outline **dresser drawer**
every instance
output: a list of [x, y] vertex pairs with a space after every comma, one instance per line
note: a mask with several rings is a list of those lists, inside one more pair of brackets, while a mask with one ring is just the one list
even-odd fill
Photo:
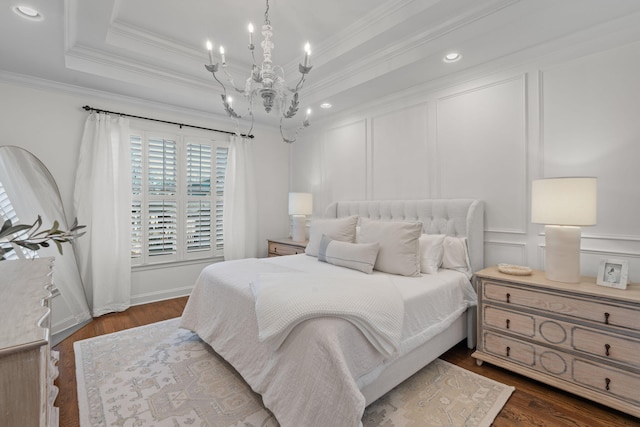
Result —
[[612, 396], [631, 403], [635, 405], [640, 405], [640, 376], [630, 372], [618, 370], [613, 368], [590, 362], [581, 360], [575, 360], [573, 364], [573, 379], [576, 384], [595, 390], [606, 396]]
[[631, 339], [626, 337], [621, 337], [605, 332], [591, 330], [578, 327], [575, 327], [572, 332], [572, 344], [574, 349], [609, 359], [639, 367], [640, 367], [640, 341]]
[[531, 367], [534, 366], [535, 358], [535, 349], [532, 345], [502, 336], [490, 333], [485, 333], [483, 339], [484, 347], [484, 351], [499, 357], [521, 364]]
[[535, 335], [536, 324], [534, 316], [526, 314], [518, 313], [490, 306], [483, 306], [483, 323], [488, 326], [501, 330], [528, 337], [534, 337]]
[[637, 331], [640, 330], [640, 323], [638, 319], [638, 312], [632, 309], [574, 297], [548, 293], [538, 290], [530, 290], [512, 287], [493, 282], [486, 282], [483, 287], [483, 298], [488, 301], [492, 301], [540, 310], [562, 315], [630, 329]]

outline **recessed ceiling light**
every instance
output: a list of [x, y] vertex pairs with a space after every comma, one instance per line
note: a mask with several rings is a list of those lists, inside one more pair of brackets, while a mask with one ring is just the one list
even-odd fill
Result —
[[35, 9], [28, 6], [20, 5], [13, 7], [13, 11], [20, 16], [26, 19], [33, 20], [42, 20], [43, 16]]
[[450, 63], [455, 62], [461, 59], [461, 55], [459, 53], [455, 52], [453, 52], [446, 54], [443, 59], [444, 61], [445, 62]]
[[325, 103], [320, 104], [320, 108], [325, 109], [330, 109], [332, 106], [332, 104], [328, 102], [323, 102]]

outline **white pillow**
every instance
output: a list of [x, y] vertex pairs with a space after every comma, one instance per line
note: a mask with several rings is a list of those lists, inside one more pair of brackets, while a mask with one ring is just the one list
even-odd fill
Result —
[[420, 272], [428, 274], [436, 274], [442, 262], [444, 252], [444, 248], [443, 244], [446, 236], [443, 234], [432, 235], [426, 234], [422, 234], [419, 239], [420, 253]]
[[443, 244], [444, 250], [442, 262], [442, 268], [456, 270], [465, 273], [470, 278], [472, 275], [472, 270], [469, 259], [466, 237], [456, 237], [446, 236]]
[[423, 225], [419, 222], [379, 221], [361, 217], [359, 237], [357, 243], [369, 243], [378, 242], [380, 246], [374, 269], [388, 273], [409, 276], [420, 276], [419, 242], [419, 238], [422, 233]]
[[309, 234], [309, 241], [305, 249], [305, 254], [318, 257], [318, 251], [323, 234], [334, 240], [344, 241], [353, 243], [355, 241], [356, 227], [358, 220], [358, 216], [354, 215], [348, 217], [332, 219], [316, 219], [311, 222]]
[[334, 240], [323, 234], [318, 255], [318, 261], [326, 262], [335, 265], [361, 271], [368, 274], [372, 273], [379, 249], [379, 245], [377, 242], [373, 243], [352, 243]]

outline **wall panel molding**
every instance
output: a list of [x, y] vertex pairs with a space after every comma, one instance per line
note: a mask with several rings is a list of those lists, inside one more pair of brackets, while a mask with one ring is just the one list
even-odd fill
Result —
[[484, 248], [485, 246], [485, 266], [496, 265], [499, 263], [506, 263], [520, 265], [528, 265], [527, 258], [527, 244], [525, 243], [500, 241], [498, 240], [489, 240], [485, 239]]
[[487, 204], [487, 231], [525, 235], [528, 231], [528, 204], [529, 137], [527, 74], [523, 73], [502, 78], [470, 88], [439, 96], [435, 99], [436, 131], [434, 143], [436, 155], [435, 181], [440, 197], [472, 197], [484, 200]]
[[370, 120], [371, 180], [370, 186], [372, 199], [411, 199], [428, 198], [430, 194], [430, 177], [431, 173], [429, 153], [428, 134], [429, 125], [428, 120], [428, 102], [423, 102], [419, 104], [372, 116]]

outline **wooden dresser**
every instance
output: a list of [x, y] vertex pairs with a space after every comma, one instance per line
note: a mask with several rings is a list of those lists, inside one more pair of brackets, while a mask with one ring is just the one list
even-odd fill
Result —
[[52, 406], [57, 394], [57, 388], [52, 384], [57, 375], [57, 354], [50, 349], [50, 316], [49, 299], [51, 295], [51, 273], [53, 265], [53, 258], [6, 261], [0, 261], [0, 425], [5, 426], [36, 427], [58, 427], [58, 409]]
[[640, 417], [640, 327], [640, 284], [630, 284], [625, 291], [595, 285], [595, 278], [583, 277], [581, 283], [571, 284], [547, 281], [542, 271], [534, 271], [531, 276], [513, 276], [500, 273], [495, 266], [476, 273], [475, 280], [478, 292], [478, 346], [473, 355], [479, 363], [488, 362], [636, 416]]
[[299, 242], [293, 240], [289, 238], [285, 238], [281, 239], [268, 239], [268, 257], [273, 257], [277, 256], [290, 255], [305, 253], [305, 249], [308, 241]]

